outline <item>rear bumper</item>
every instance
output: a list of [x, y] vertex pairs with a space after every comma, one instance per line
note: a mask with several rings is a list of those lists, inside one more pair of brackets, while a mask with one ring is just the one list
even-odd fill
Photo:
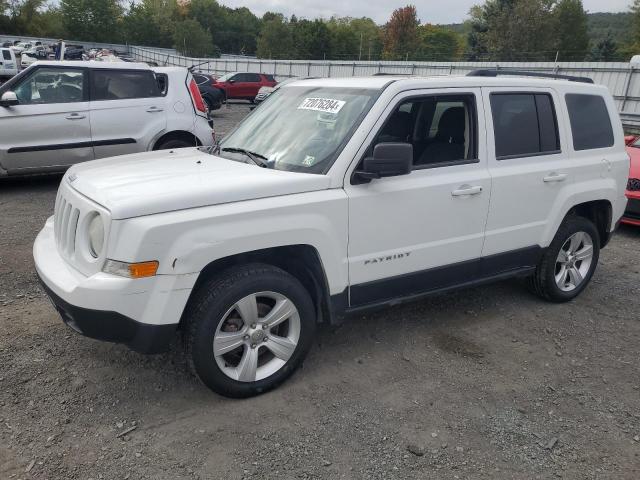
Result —
[[51, 290], [38, 275], [43, 288], [61, 317], [64, 323], [77, 332], [87, 337], [99, 340], [124, 344], [133, 350], [142, 353], [160, 353], [167, 350], [170, 343], [176, 333], [177, 325], [173, 324], [165, 325], [159, 325], [143, 324], [116, 312], [90, 309], [71, 305]]

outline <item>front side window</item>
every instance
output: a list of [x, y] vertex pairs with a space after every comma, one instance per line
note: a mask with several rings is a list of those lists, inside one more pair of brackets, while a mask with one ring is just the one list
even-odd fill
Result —
[[552, 98], [549, 94], [541, 93], [492, 93], [491, 98], [491, 105], [494, 129], [496, 156], [499, 160], [547, 154], [559, 153], [560, 148], [556, 116]]
[[397, 106], [377, 136], [367, 155], [372, 155], [374, 146], [380, 143], [409, 143], [413, 145], [414, 159], [414, 169], [448, 165], [455, 163], [472, 161], [478, 159], [476, 142], [477, 120], [474, 94], [457, 95], [428, 96], [411, 98]]
[[92, 71], [92, 91], [91, 98], [93, 101], [106, 100], [115, 100], [156, 97], [161, 95], [155, 75], [151, 71], [117, 70], [96, 69]]
[[614, 135], [610, 117], [603, 97], [596, 95], [574, 94], [567, 94], [566, 99], [570, 120], [572, 132], [574, 148], [577, 151], [612, 147], [614, 144]]
[[78, 102], [83, 101], [85, 97], [84, 86], [84, 71], [77, 69], [55, 68], [48, 68], [44, 67], [37, 69], [27, 76], [14, 86], [14, 91], [21, 105], [22, 104], [49, 104]]
[[252, 73], [246, 73], [245, 76], [245, 82], [259, 82], [262, 80], [261, 79], [260, 75]]
[[228, 158], [246, 160], [237, 150], [242, 149], [265, 160], [269, 166], [279, 170], [283, 170], [322, 174], [327, 172], [344, 146], [373, 104], [380, 90], [353, 88], [331, 88], [300, 86], [293, 86], [277, 90], [260, 107], [256, 109], [229, 135], [220, 143], [220, 155]]

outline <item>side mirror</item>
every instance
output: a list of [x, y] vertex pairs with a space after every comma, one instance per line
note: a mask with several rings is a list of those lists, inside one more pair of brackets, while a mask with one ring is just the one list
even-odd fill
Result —
[[233, 79], [231, 79], [226, 82], [230, 84], [236, 83], [235, 82], [235, 80]]
[[363, 160], [362, 169], [355, 172], [355, 177], [359, 179], [360, 183], [367, 183], [373, 179], [405, 175], [411, 173], [413, 162], [413, 145], [408, 143], [379, 143], [374, 148], [373, 157], [368, 157]]
[[5, 91], [0, 98], [0, 106], [3, 107], [9, 107], [14, 106], [19, 104], [19, 101], [16, 95], [13, 91]]

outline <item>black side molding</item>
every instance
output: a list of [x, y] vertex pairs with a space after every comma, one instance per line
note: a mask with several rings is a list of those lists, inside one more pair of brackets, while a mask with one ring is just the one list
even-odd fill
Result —
[[112, 139], [95, 141], [81, 142], [58, 144], [40, 145], [20, 147], [13, 147], [8, 149], [7, 153], [21, 153], [45, 151], [64, 150], [69, 149], [88, 148], [98, 146], [105, 146], [127, 144], [132, 144], [137, 142], [132, 138], [122, 138], [120, 139]]

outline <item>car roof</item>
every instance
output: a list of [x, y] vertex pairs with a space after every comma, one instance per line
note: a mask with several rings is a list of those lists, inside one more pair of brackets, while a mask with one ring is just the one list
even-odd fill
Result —
[[509, 76], [488, 77], [476, 76], [450, 76], [446, 75], [438, 76], [386, 75], [379, 76], [334, 78], [316, 78], [304, 79], [288, 84], [282, 88], [294, 86], [331, 87], [373, 89], [382, 89], [392, 84], [396, 90], [407, 90], [423, 88], [487, 87], [544, 88], [563, 86], [567, 88], [595, 88], [599, 89], [606, 88], [598, 85], [576, 82], [563, 79]]
[[45, 66], [56, 66], [75, 67], [99, 69], [134, 69], [139, 70], [143, 69], [150, 70], [151, 68], [148, 64], [144, 63], [122, 62], [111, 62], [89, 61], [38, 61], [32, 65]]

